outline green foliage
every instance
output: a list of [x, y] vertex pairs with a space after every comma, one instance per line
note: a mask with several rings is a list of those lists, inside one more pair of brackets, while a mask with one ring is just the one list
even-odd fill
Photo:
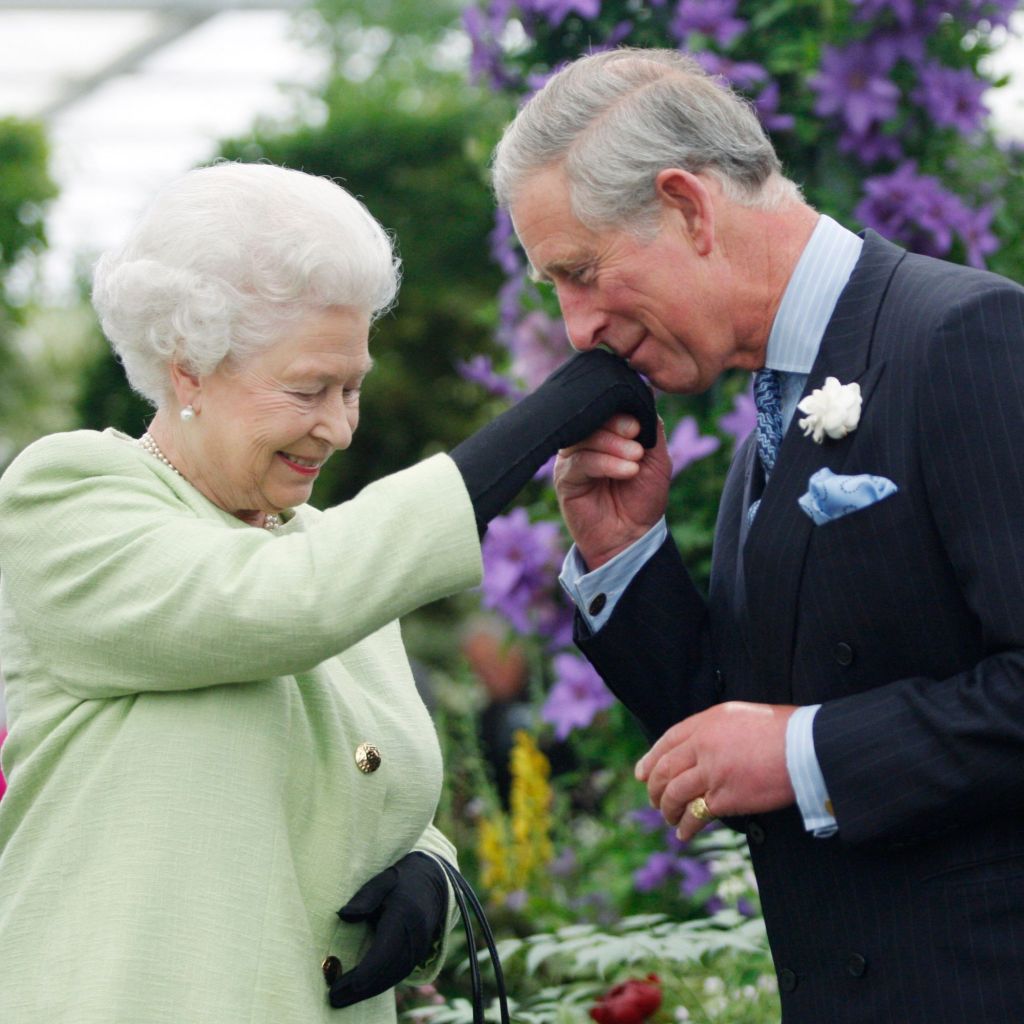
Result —
[[140, 436], [154, 413], [150, 404], [128, 386], [123, 369], [99, 331], [98, 325], [93, 321], [92, 331], [95, 341], [93, 358], [82, 373], [81, 386], [75, 405], [78, 423], [82, 428], [98, 430], [114, 427], [134, 436]]
[[42, 250], [45, 245], [43, 218], [46, 205], [58, 192], [48, 172], [49, 148], [41, 125], [9, 118], [0, 118], [0, 464], [9, 457], [21, 442], [13, 436], [11, 426], [25, 426], [24, 421], [17, 423], [18, 415], [25, 407], [25, 398], [38, 385], [16, 350], [15, 335], [25, 319], [24, 299], [14, 300], [8, 286], [12, 268], [27, 257]]
[[357, 50], [363, 42], [359, 30], [375, 29], [378, 37], [386, 36], [378, 46], [382, 53], [427, 55], [443, 34], [456, 20], [463, 4], [461, 0], [433, 0], [429, 4], [418, 0], [317, 0], [314, 6], [322, 18], [321, 32], [328, 40], [336, 59], [340, 62]]
[[[661, 914], [632, 915], [608, 927], [582, 923], [497, 943], [510, 997], [509, 1006], [513, 1019], [524, 1024], [579, 1024], [589, 1021], [587, 1011], [597, 998], [615, 983], [654, 974], [663, 992], [662, 1008], [648, 1020], [655, 1024], [684, 1020], [738, 1024], [767, 1024], [778, 1019], [776, 987], [763, 922], [758, 918], [744, 918], [733, 911], [722, 911], [710, 917], [680, 922]], [[407, 1012], [409, 1017], [432, 1024], [470, 1024], [472, 1016], [468, 1002], [460, 997], [439, 1005], [420, 1006]], [[493, 1005], [487, 1019], [499, 1019]], [[481, 965], [486, 978], [487, 956]]]
[[5, 275], [19, 258], [27, 252], [40, 250], [45, 244], [43, 220], [46, 203], [57, 195], [57, 189], [48, 172], [49, 147], [41, 124], [0, 117], [0, 275]]
[[82, 304], [67, 308], [31, 308], [12, 334], [14, 353], [12, 373], [2, 384], [3, 403], [0, 407], [0, 464], [5, 463], [22, 448], [44, 434], [80, 427], [77, 407], [82, 381], [94, 363], [99, 340], [91, 310]]

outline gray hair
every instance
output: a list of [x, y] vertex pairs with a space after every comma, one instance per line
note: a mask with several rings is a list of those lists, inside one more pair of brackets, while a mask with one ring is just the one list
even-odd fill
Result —
[[224, 162], [187, 172], [160, 191], [120, 248], [104, 254], [95, 267], [92, 300], [104, 330], [134, 389], [157, 407], [170, 397], [169, 365], [174, 361], [200, 376], [210, 374], [226, 359], [240, 360], [277, 342], [289, 327], [330, 306], [352, 307], [373, 318], [389, 308], [397, 292], [400, 265], [388, 235], [359, 200], [331, 180], [271, 165]]
[[707, 74], [695, 60], [674, 50], [623, 48], [581, 57], [555, 74], [520, 110], [494, 151], [493, 185], [499, 204], [508, 208], [531, 175], [561, 164], [567, 176], [574, 215], [591, 228], [623, 227], [642, 235], [655, 230], [659, 213], [654, 181], [660, 171], [671, 166], [715, 177], [729, 199], [746, 206], [771, 210], [801, 198], [797, 185], [782, 176], [780, 162], [751, 105], [720, 80]]

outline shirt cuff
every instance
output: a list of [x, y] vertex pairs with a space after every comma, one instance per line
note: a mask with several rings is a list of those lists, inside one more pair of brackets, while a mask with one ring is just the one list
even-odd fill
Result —
[[576, 546], [572, 546], [564, 561], [558, 582], [575, 605], [592, 633], [596, 633], [610, 618], [619, 599], [638, 572], [663, 544], [667, 536], [666, 520], [663, 516], [646, 534], [598, 569], [588, 572]]
[[827, 837], [836, 833], [838, 826], [814, 747], [813, 736], [813, 724], [814, 718], [821, 705], [800, 706], [788, 720], [786, 735], [786, 764], [806, 830], [812, 832], [817, 837]]

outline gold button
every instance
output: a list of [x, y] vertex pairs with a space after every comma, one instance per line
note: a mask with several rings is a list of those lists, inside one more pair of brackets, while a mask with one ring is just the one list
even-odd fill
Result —
[[325, 981], [328, 986], [332, 986], [342, 972], [342, 966], [340, 961], [337, 957], [330, 955], [325, 958], [322, 963], [321, 968]]
[[355, 758], [359, 770], [365, 774], [369, 774], [374, 772], [380, 767], [382, 760], [381, 752], [378, 747], [371, 743], [365, 742], [356, 747]]

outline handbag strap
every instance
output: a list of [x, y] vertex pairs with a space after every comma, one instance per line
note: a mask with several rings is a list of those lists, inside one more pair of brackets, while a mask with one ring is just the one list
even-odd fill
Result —
[[451, 883], [456, 902], [462, 918], [466, 934], [471, 979], [473, 1014], [474, 1024], [484, 1024], [484, 1004], [480, 972], [471, 913], [475, 915], [485, 942], [493, 968], [499, 1005], [501, 1024], [510, 1024], [505, 982], [493, 934], [479, 900], [469, 883], [459, 871], [445, 859], [438, 855], [437, 859]]

